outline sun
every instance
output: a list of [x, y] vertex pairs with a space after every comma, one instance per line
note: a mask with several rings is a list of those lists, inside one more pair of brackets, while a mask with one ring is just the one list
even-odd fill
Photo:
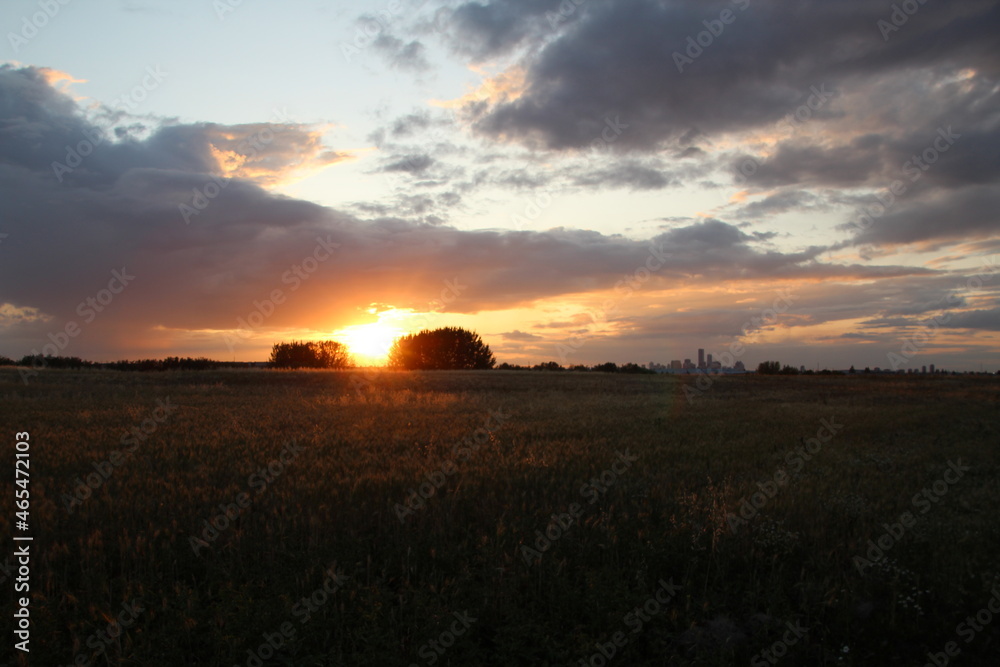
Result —
[[395, 339], [406, 333], [395, 327], [379, 322], [369, 324], [348, 326], [334, 333], [334, 338], [342, 342], [348, 347], [348, 351], [354, 356], [357, 363], [361, 364], [378, 365], [386, 363], [389, 351]]

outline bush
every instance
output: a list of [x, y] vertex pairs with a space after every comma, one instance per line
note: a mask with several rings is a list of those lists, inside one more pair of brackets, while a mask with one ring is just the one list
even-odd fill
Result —
[[344, 344], [335, 341], [307, 342], [293, 341], [289, 343], [278, 343], [274, 344], [269, 362], [273, 368], [309, 368], [332, 369], [346, 368], [352, 365], [350, 357]]

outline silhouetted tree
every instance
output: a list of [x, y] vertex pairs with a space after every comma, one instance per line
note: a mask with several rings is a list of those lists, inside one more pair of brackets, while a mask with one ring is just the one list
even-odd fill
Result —
[[493, 368], [495, 363], [494, 354], [477, 333], [456, 327], [446, 327], [433, 330], [425, 330], [396, 339], [389, 352], [388, 358], [390, 367], [409, 370], [487, 369]]
[[605, 363], [594, 366], [592, 370], [598, 372], [616, 373], [619, 370], [617, 364], [613, 362], [605, 362]]
[[544, 363], [536, 364], [533, 368], [533, 370], [554, 371], [560, 371], [565, 370], [558, 362], [554, 361], [542, 362]]
[[767, 375], [780, 373], [781, 367], [779, 361], [765, 361], [758, 364], [757, 373]]
[[331, 369], [346, 368], [351, 365], [351, 360], [345, 345], [336, 341], [305, 342], [300, 341], [293, 341], [289, 343], [278, 343], [274, 344], [269, 362], [273, 368], [312, 368]]
[[633, 362], [629, 362], [617, 368], [619, 373], [635, 374], [652, 374], [656, 372]]

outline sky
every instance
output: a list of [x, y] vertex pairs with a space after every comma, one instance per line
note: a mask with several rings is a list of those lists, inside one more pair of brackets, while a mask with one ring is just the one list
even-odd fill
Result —
[[980, 0], [821, 1], [522, 0], [349, 2], [237, 0], [7, 0], [0, 13], [0, 355], [47, 353], [102, 361], [170, 356], [264, 361], [276, 341], [335, 339], [346, 343], [363, 363], [378, 363], [394, 336], [440, 325], [477, 330], [500, 362], [582, 364], [696, 360], [698, 347], [726, 363], [774, 360], [806, 368], [1000, 369], [1000, 3]]

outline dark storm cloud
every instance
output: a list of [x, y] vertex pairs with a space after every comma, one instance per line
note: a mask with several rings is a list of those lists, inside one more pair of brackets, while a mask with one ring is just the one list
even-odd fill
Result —
[[949, 328], [963, 328], [994, 331], [1000, 331], [1000, 307], [987, 310], [976, 310], [959, 313], [954, 314], [949, 320], [942, 325]]
[[[1000, 230], [1000, 187], [993, 185], [974, 185], [957, 190], [939, 193], [935, 196], [909, 201], [904, 198], [892, 206], [882, 215], [865, 217], [863, 209], [851, 223], [843, 224], [843, 229], [857, 232], [851, 242], [855, 244], [894, 245], [916, 243], [931, 247], [939, 247], [952, 242], [995, 236]], [[870, 205], [878, 204], [873, 196]]]
[[[764, 188], [788, 185], [851, 187], [865, 186], [874, 174], [881, 172], [878, 157], [853, 147], [844, 146], [828, 149], [812, 145], [785, 145], [780, 146], [774, 156], [760, 163], [750, 181], [751, 185]], [[742, 156], [732, 163], [732, 172], [737, 172], [741, 164], [745, 163], [749, 156]]]
[[[917, 68], [946, 72], [976, 67], [984, 77], [994, 77], [999, 71], [995, 40], [1000, 18], [995, 2], [925, 3], [903, 28], [883, 40], [876, 21], [889, 17], [892, 8], [881, 1], [800, 2], [791, 13], [786, 2], [765, 0], [693, 3], [638, 1], [587, 4], [589, 10], [523, 65], [527, 75], [523, 96], [483, 108], [469, 108], [476, 130], [488, 136], [537, 141], [554, 149], [587, 147], [611, 105], [633, 127], [621, 137], [621, 146], [650, 151], [695, 129], [710, 136], [722, 132], [762, 127], [775, 122], [804, 101], [812, 87], [824, 84], [834, 90], [855, 80], [878, 77]], [[476, 38], [490, 44], [491, 53], [521, 42], [529, 34], [518, 21], [478, 20]], [[716, 22], [726, 10], [729, 24], [713, 23], [719, 34], [702, 36], [708, 46], [691, 48], [692, 63], [679, 62], [674, 53], [685, 54], [692, 39], [707, 29], [703, 21]], [[511, 3], [499, 2], [476, 6], [476, 15], [504, 16]]]
[[447, 21], [449, 42], [454, 49], [478, 62], [507, 53], [531, 38], [537, 38], [577, 18], [586, 8], [577, 7], [586, 2], [569, 0], [560, 15], [560, 3], [549, 0], [500, 0], [492, 2], [470, 2], [461, 4], [451, 11]]

